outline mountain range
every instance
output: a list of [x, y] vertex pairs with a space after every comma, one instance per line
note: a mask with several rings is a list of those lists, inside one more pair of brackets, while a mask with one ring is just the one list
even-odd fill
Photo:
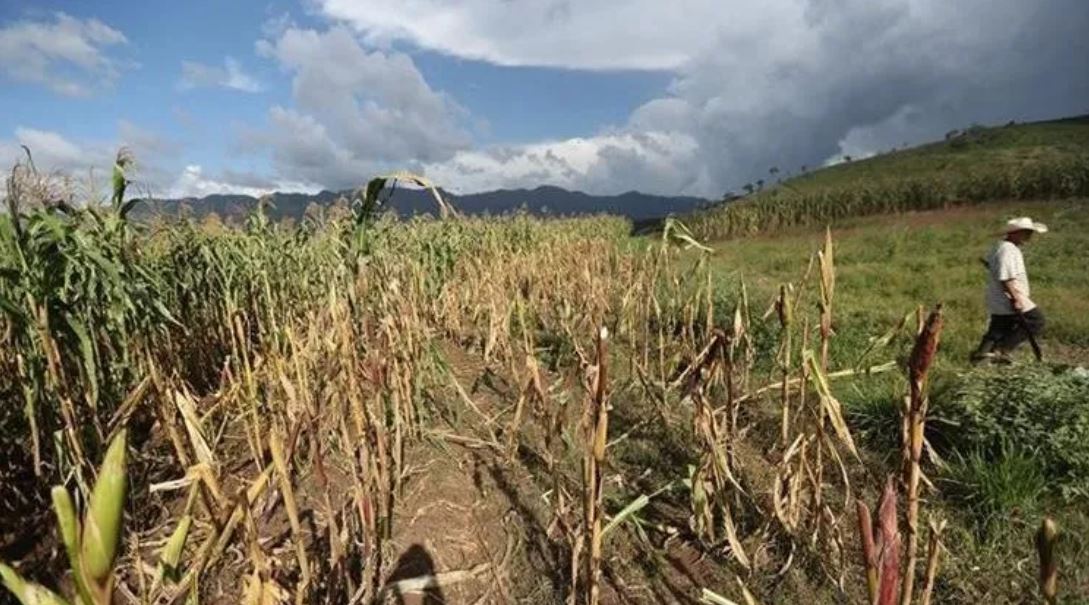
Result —
[[[568, 216], [605, 213], [623, 216], [638, 222], [661, 218], [671, 214], [685, 213], [710, 204], [711, 200], [686, 196], [658, 196], [633, 191], [611, 196], [593, 195], [552, 186], [541, 186], [534, 189], [499, 190], [460, 195], [441, 190], [443, 198], [464, 214], [475, 215], [508, 213], [522, 209], [534, 215]], [[258, 199], [249, 195], [227, 194], [214, 194], [199, 198], [146, 200], [137, 206], [137, 217], [162, 216], [170, 217], [185, 216], [201, 218], [214, 213], [224, 220], [231, 221], [242, 219], [256, 206]], [[265, 198], [272, 203], [266, 211], [273, 220], [302, 219], [309, 206], [330, 207], [342, 198], [351, 199], [353, 191], [324, 191], [315, 194], [274, 192]], [[385, 209], [394, 211], [400, 216], [437, 213], [436, 203], [428, 190], [399, 188], [381, 193]]]

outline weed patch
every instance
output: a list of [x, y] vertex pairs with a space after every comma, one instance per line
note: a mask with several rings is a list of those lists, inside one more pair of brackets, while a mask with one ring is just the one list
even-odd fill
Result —
[[1009, 447], [1033, 451], [1032, 457], [1042, 465], [1055, 488], [1066, 498], [1089, 495], [1089, 377], [1078, 371], [1035, 365], [1025, 365], [1005, 368], [980, 369], [963, 374], [935, 404], [935, 413], [943, 419], [938, 431], [942, 441], [961, 451], [981, 452], [984, 457], [997, 458]]

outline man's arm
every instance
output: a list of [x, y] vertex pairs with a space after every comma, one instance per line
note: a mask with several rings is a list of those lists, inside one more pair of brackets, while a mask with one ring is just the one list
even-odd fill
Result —
[[1026, 306], [1023, 294], [1018, 288], [1015, 279], [1007, 279], [1002, 282], [1003, 289], [1015, 312], [1023, 312]]

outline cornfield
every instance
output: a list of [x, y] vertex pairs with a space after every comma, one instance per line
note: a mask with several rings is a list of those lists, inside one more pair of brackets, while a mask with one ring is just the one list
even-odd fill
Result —
[[937, 209], [1007, 200], [1060, 199], [1089, 196], [1089, 156], [1076, 155], [1060, 160], [1027, 164], [998, 171], [980, 171], [969, 176], [888, 178], [882, 181], [868, 180], [864, 183], [800, 192], [784, 186], [742, 200], [695, 213], [689, 222], [693, 232], [702, 239], [734, 237], [770, 231], [785, 227], [825, 226], [851, 217]]
[[[7, 183], [8, 214], [0, 217], [0, 549], [4, 584], [25, 603], [60, 602], [65, 591], [79, 603], [370, 603], [441, 587], [478, 602], [658, 602], [681, 598], [640, 575], [633, 553], [695, 553], [714, 562], [698, 595], [717, 603], [725, 590], [752, 604], [787, 576], [843, 601], [868, 602], [867, 566], [857, 564], [854, 500], [884, 484], [866, 475], [835, 392], [851, 377], [890, 371], [893, 362], [835, 368], [827, 353], [833, 332], [835, 268], [832, 233], [796, 284], [784, 284], [776, 301], [749, 301], [746, 291], [720, 292], [711, 281], [704, 247], [679, 223], [669, 222], [660, 244], [631, 246], [627, 221], [610, 217], [544, 220], [522, 216], [395, 220], [376, 215], [364, 188], [347, 216], [319, 218], [290, 229], [268, 222], [259, 206], [242, 226], [210, 230], [188, 223], [133, 225], [120, 191], [111, 206], [58, 204], [39, 194], [42, 177], [20, 164]], [[398, 573], [401, 536], [446, 494], [414, 511], [405, 508], [435, 478], [421, 461], [422, 451], [438, 451], [492, 474], [495, 490], [511, 499], [491, 525], [507, 536], [474, 551], [486, 558], [465, 569], [427, 570], [407, 579]], [[904, 450], [909, 465], [912, 559], [917, 528], [919, 447]], [[910, 423], [923, 423], [922, 382], [912, 362]], [[755, 346], [758, 329], [778, 333], [779, 345], [769, 352]], [[116, 551], [72, 554], [104, 540], [116, 543]], [[889, 336], [868, 353], [893, 357]], [[50, 502], [59, 520], [60, 541], [42, 529], [54, 525]], [[818, 307], [803, 304], [816, 279]], [[68, 546], [70, 565], [58, 558], [57, 542]], [[926, 570], [927, 600], [937, 567]], [[124, 502], [124, 519], [108, 513]]]

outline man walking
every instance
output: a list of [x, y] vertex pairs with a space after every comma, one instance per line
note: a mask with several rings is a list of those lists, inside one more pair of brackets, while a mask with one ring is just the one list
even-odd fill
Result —
[[1036, 233], [1047, 233], [1047, 226], [1025, 216], [1007, 221], [1003, 239], [998, 242], [983, 261], [989, 271], [985, 295], [986, 304], [990, 317], [990, 322], [979, 346], [970, 358], [974, 364], [988, 359], [1001, 362], [1008, 361], [1008, 354], [1031, 336], [1035, 339], [1042, 331], [1045, 323], [1043, 314], [1030, 297], [1030, 288], [1021, 248]]

